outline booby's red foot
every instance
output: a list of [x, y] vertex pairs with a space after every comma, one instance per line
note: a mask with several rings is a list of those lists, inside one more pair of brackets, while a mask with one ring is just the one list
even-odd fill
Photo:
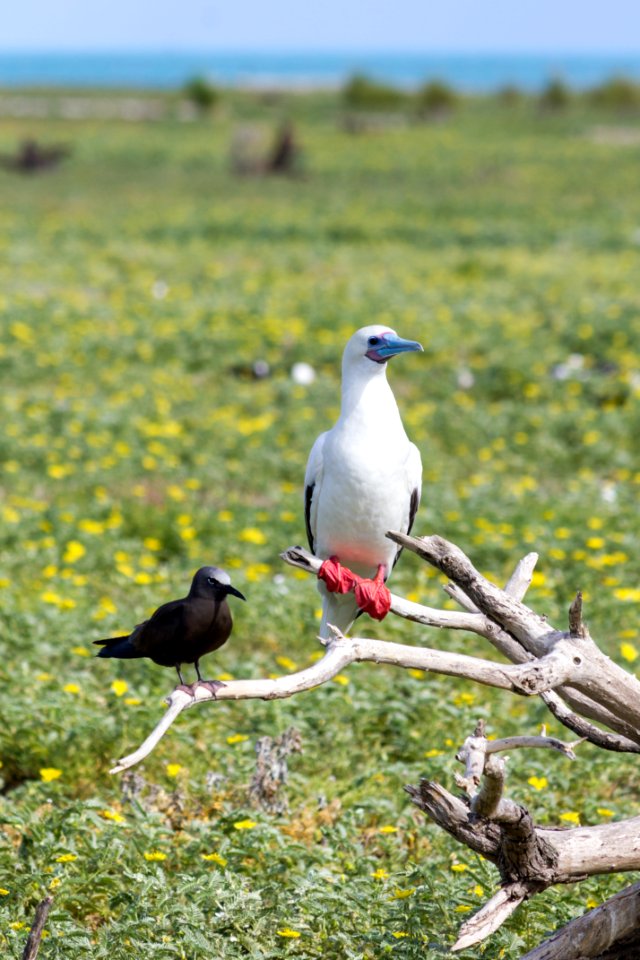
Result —
[[317, 575], [319, 579], [324, 581], [329, 592], [334, 593], [341, 593], [345, 594], [351, 591], [360, 579], [347, 568], [342, 566], [339, 561], [338, 557], [334, 556], [322, 563]]
[[384, 576], [386, 569], [384, 565], [380, 565], [375, 579], [361, 579], [356, 585], [354, 591], [356, 602], [360, 610], [365, 612], [374, 619], [381, 620], [385, 618], [391, 608], [391, 594], [384, 582]]

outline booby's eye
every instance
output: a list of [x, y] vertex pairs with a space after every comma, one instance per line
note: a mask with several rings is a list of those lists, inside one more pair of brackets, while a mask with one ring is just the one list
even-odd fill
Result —
[[368, 338], [368, 344], [371, 346], [376, 346], [380, 344], [381, 340], [381, 338], [376, 336], [372, 336]]

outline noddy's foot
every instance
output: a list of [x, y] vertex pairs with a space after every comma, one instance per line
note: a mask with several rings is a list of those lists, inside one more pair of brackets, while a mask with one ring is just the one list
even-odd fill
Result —
[[218, 680], [197, 680], [193, 685], [192, 689], [195, 695], [196, 688], [203, 687], [211, 693], [214, 698], [215, 698], [217, 691], [225, 687], [227, 685], [223, 682]]

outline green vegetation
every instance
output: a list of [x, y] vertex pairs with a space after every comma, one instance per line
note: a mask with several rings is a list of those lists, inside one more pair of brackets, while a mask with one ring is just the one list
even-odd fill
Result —
[[360, 110], [392, 110], [401, 108], [407, 104], [409, 98], [407, 94], [390, 85], [378, 82], [358, 73], [352, 77], [346, 84], [343, 91], [343, 101], [348, 108]]
[[195, 108], [200, 112], [205, 114], [211, 111], [218, 101], [220, 96], [219, 92], [205, 77], [194, 77], [185, 84], [183, 91], [185, 98], [192, 103]]
[[453, 89], [442, 81], [433, 80], [423, 85], [416, 94], [416, 105], [419, 116], [428, 117], [448, 115], [457, 105], [459, 98]]
[[[96, 661], [91, 641], [124, 630], [187, 587], [195, 567], [212, 561], [228, 568], [249, 602], [235, 605], [236, 632], [227, 646], [202, 663], [209, 676], [247, 677], [289, 671], [318, 655], [315, 587], [279, 562], [278, 551], [303, 539], [301, 484], [310, 443], [338, 412], [340, 352], [354, 328], [379, 321], [423, 342], [426, 354], [397, 359], [389, 371], [409, 432], [422, 450], [426, 477], [416, 532], [438, 532], [460, 543], [483, 570], [504, 581], [519, 556], [535, 548], [542, 557], [529, 598], [533, 606], [560, 624], [577, 587], [584, 589], [591, 630], [611, 656], [632, 670], [639, 659], [640, 210], [637, 143], [602, 136], [606, 113], [584, 102], [561, 113], [541, 113], [527, 101], [508, 110], [488, 101], [464, 102], [443, 124], [390, 129], [355, 138], [338, 130], [339, 100], [325, 93], [271, 102], [238, 93], [216, 123], [2, 122], [1, 153], [28, 136], [72, 146], [72, 157], [54, 173], [26, 179], [0, 171], [0, 366], [4, 428], [0, 437], [0, 676], [4, 689], [0, 720], [0, 948], [4, 958], [19, 958], [36, 904], [49, 889], [56, 897], [41, 950], [42, 960], [285, 957], [434, 959], [451, 943], [461, 918], [490, 895], [496, 874], [412, 810], [401, 786], [426, 774], [452, 788], [456, 747], [482, 716], [496, 735], [561, 730], [539, 703], [444, 678], [361, 664], [325, 687], [285, 701], [207, 704], [186, 712], [147, 761], [128, 778], [108, 776], [110, 762], [139, 744], [159, 718], [175, 676], [147, 662]], [[510, 763], [509, 792], [545, 823], [591, 823], [638, 814], [637, 760], [582, 746], [576, 763], [519, 750]], [[486, 959], [515, 958], [553, 929], [626, 883], [615, 876], [545, 893], [519, 911], [485, 948]], [[305, 149], [304, 179], [233, 179], [226, 162], [234, 125], [248, 120], [272, 128], [287, 111]], [[289, 813], [274, 817], [249, 806], [255, 740], [293, 725], [301, 732], [304, 752], [290, 758]], [[380, 624], [361, 619], [357, 628], [369, 635], [487, 655], [480, 639], [430, 632], [392, 618]], [[395, 591], [437, 606], [445, 601], [440, 578], [406, 554], [392, 578]], [[299, 359], [312, 362], [319, 376], [308, 388], [293, 383], [288, 372]], [[259, 358], [271, 364], [271, 377], [254, 381], [249, 370]]]

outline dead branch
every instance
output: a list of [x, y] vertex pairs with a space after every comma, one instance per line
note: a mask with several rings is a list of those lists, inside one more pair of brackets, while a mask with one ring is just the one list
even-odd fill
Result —
[[[640, 867], [640, 817], [617, 823], [567, 829], [537, 827], [527, 809], [503, 796], [505, 780], [505, 761], [497, 755], [512, 740], [512, 746], [524, 747], [526, 741], [533, 747], [547, 746], [546, 737], [506, 738], [500, 742], [485, 739], [484, 723], [480, 720], [472, 736], [468, 737], [456, 755], [456, 759], [465, 764], [465, 775], [456, 779], [471, 799], [467, 806], [437, 784], [424, 780], [416, 787], [405, 787], [415, 804], [448, 833], [495, 864], [500, 874], [502, 889], [475, 915], [463, 925], [453, 950], [464, 949], [479, 942], [499, 927], [523, 900], [554, 884], [574, 882], [587, 876]], [[572, 758], [574, 744], [564, 744], [558, 741], [559, 747], [553, 748]], [[627, 902], [624, 914], [631, 909]], [[565, 955], [557, 953], [558, 960]]]
[[548, 940], [524, 956], [521, 960], [636, 960], [640, 953], [640, 883], [635, 883], [585, 915], [572, 921]]
[[184, 688], [176, 688], [167, 699], [168, 708], [159, 723], [137, 751], [118, 761], [110, 772], [117, 773], [141, 761], [150, 753], [183, 710], [206, 701], [257, 699], [269, 700], [286, 698], [326, 683], [352, 663], [369, 661], [464, 678], [524, 695], [533, 695], [566, 680], [573, 666], [560, 648], [536, 662], [513, 665], [507, 665], [468, 656], [367, 638], [348, 638], [334, 630], [333, 635], [326, 643], [326, 652], [322, 659], [306, 669], [278, 678], [227, 681], [214, 692], [204, 685], [194, 684], [189, 694]]
[[[518, 600], [483, 577], [460, 548], [438, 536], [417, 538], [389, 531], [390, 539], [417, 554], [448, 576], [488, 620], [516, 638], [528, 654], [540, 658], [555, 648], [561, 638], [568, 642], [576, 669], [570, 683], [561, 685], [554, 691], [580, 714], [610, 727], [614, 732], [635, 743], [640, 745], [640, 684], [635, 677], [616, 664], [599, 649], [583, 623], [581, 598], [574, 601], [570, 615], [570, 632], [562, 633], [552, 629], [547, 621]], [[591, 739], [586, 728], [581, 733]]]
[[35, 960], [38, 954], [45, 926], [53, 901], [53, 897], [49, 895], [39, 902], [36, 908], [35, 917], [26, 942], [22, 957], [22, 960]]
[[[462, 926], [455, 950], [472, 946], [497, 929], [522, 901], [553, 884], [574, 882], [587, 876], [640, 869], [640, 816], [620, 822], [564, 829], [537, 826], [526, 808], [504, 796], [506, 761], [499, 755], [512, 749], [545, 748], [575, 760], [574, 748], [584, 740], [609, 750], [640, 753], [640, 682], [604, 655], [592, 638], [583, 619], [582, 596], [578, 593], [569, 610], [568, 630], [559, 631], [523, 603], [537, 558], [533, 553], [521, 560], [503, 590], [483, 577], [459, 548], [439, 537], [416, 538], [390, 532], [390, 539], [418, 554], [451, 579], [445, 591], [461, 605], [462, 611], [438, 610], [391, 595], [392, 613], [428, 627], [469, 631], [488, 640], [510, 663], [502, 663], [438, 650], [371, 639], [346, 637], [334, 630], [318, 663], [284, 677], [231, 680], [215, 692], [196, 683], [190, 690], [176, 689], [168, 699], [168, 710], [140, 749], [119, 761], [112, 772], [119, 772], [147, 757], [182, 710], [208, 700], [272, 699], [288, 697], [328, 682], [350, 664], [366, 661], [460, 677], [523, 695], [540, 695], [554, 716], [581, 738], [569, 743], [544, 736], [508, 737], [488, 742], [482, 722], [461, 747], [458, 756], [466, 771], [457, 781], [467, 795], [462, 801], [437, 784], [423, 779], [418, 786], [405, 788], [416, 804], [443, 830], [496, 865], [503, 885], [496, 895]], [[595, 935], [596, 922], [583, 917], [584, 944], [595, 944], [591, 953], [562, 953], [570, 939], [555, 938], [529, 956], [528, 960], [571, 960], [574, 956], [621, 960], [640, 911], [631, 889], [609, 901], [608, 934], [603, 938]], [[316, 575], [322, 561], [298, 546], [281, 554], [288, 564]], [[622, 949], [611, 952], [619, 942]]]
[[283, 789], [288, 781], [288, 770], [287, 757], [292, 753], [302, 752], [302, 742], [300, 733], [295, 727], [291, 727], [278, 737], [274, 738], [267, 736], [261, 737], [256, 744], [256, 768], [249, 789], [249, 797], [252, 803], [270, 813], [280, 814], [288, 810], [288, 799]]

